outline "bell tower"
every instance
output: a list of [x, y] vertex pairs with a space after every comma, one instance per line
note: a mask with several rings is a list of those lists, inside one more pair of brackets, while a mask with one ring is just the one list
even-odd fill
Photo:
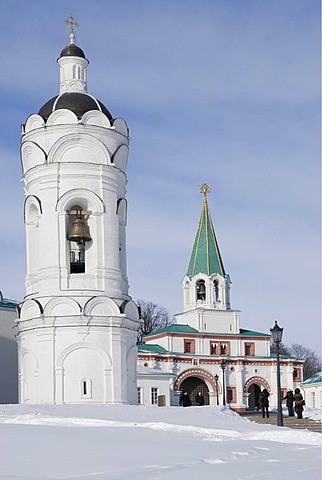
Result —
[[58, 59], [60, 70], [60, 93], [44, 104], [37, 113], [30, 115], [22, 129], [21, 153], [25, 194], [24, 216], [26, 229], [27, 265], [25, 300], [21, 305], [16, 327], [18, 346], [21, 403], [136, 403], [136, 334], [139, 323], [137, 307], [129, 295], [126, 265], [126, 225], [127, 221], [126, 176], [129, 142], [129, 131], [123, 118], [114, 118], [103, 103], [87, 92], [87, 72], [88, 62], [82, 49], [75, 44], [76, 23], [71, 16], [67, 22], [70, 28], [70, 43], [62, 50]]
[[235, 333], [239, 332], [239, 311], [231, 310], [230, 299], [230, 277], [225, 271], [207, 201], [207, 196], [211, 189], [210, 185], [205, 183], [199, 187], [200, 191], [203, 195], [203, 203], [199, 222], [186, 275], [184, 277], [182, 282], [183, 290], [183, 302], [184, 312], [180, 314], [176, 315], [176, 322], [182, 324], [188, 324], [200, 331], [208, 330], [213, 332], [228, 333]]

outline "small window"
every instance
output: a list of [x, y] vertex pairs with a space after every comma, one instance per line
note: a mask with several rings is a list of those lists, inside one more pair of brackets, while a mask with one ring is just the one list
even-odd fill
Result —
[[151, 387], [151, 404], [153, 405], [157, 405], [158, 401], [157, 403], [158, 397], [158, 388], [156, 387]]
[[245, 356], [254, 356], [255, 354], [255, 344], [252, 342], [248, 342], [244, 344], [245, 350]]
[[92, 398], [92, 383], [90, 379], [83, 379], [81, 382], [81, 397], [84, 398]]
[[210, 342], [210, 354], [212, 355], [216, 355], [217, 353], [217, 344], [212, 342]]
[[230, 355], [230, 342], [223, 342], [219, 344], [219, 354], [222, 355]]
[[293, 380], [296, 381], [301, 381], [301, 370], [298, 368], [294, 368], [293, 371]]
[[197, 366], [199, 365], [199, 359], [193, 359], [192, 361], [192, 365]]
[[138, 404], [142, 404], [142, 387], [138, 387], [137, 390], [137, 402]]
[[315, 401], [315, 392], [311, 392], [311, 406], [312, 408], [316, 408]]
[[195, 344], [194, 340], [186, 340], [185, 338], [184, 343], [184, 353], [195, 353]]

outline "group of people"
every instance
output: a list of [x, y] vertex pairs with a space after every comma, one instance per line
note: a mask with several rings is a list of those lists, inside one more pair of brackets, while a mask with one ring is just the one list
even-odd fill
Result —
[[[290, 417], [295, 416], [296, 412], [298, 420], [303, 418], [303, 407], [305, 404], [304, 400], [299, 388], [296, 388], [294, 392], [290, 389], [287, 392], [285, 397], [283, 397], [283, 400], [286, 400], [286, 405], [288, 410], [288, 414]], [[269, 409], [268, 411], [269, 403], [269, 399], [270, 393], [264, 388], [260, 395], [259, 400], [260, 407], [264, 419], [265, 417], [269, 418]]]
[[296, 388], [293, 395], [293, 391], [289, 389], [286, 395], [282, 400], [286, 400], [286, 405], [288, 409], [288, 412], [289, 416], [295, 416], [294, 412], [294, 410], [297, 415], [297, 418], [302, 419], [303, 417], [303, 407], [305, 404], [305, 402], [299, 388]]
[[[184, 407], [187, 407], [192, 405], [192, 403], [188, 394], [185, 390], [181, 395], [180, 397], [179, 404]], [[196, 405], [201, 406], [205, 405], [205, 402], [204, 397], [201, 392], [198, 392], [195, 398], [195, 401]]]
[[[291, 417], [295, 416], [296, 412], [298, 420], [303, 418], [303, 407], [305, 404], [304, 400], [299, 388], [296, 388], [294, 392], [290, 389], [287, 392], [285, 397], [283, 397], [283, 400], [286, 400], [286, 405], [288, 409], [288, 415]], [[263, 418], [269, 418], [269, 400], [270, 394], [266, 388], [261, 392], [259, 399], [259, 407], [262, 412]], [[184, 407], [188, 407], [193, 405], [187, 391], [183, 391], [181, 394], [179, 404]], [[201, 406], [205, 405], [204, 397], [201, 392], [198, 392], [195, 398], [195, 405]]]

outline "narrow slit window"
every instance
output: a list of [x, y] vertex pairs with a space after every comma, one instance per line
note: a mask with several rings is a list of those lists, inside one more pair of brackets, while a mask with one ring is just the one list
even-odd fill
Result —
[[92, 398], [92, 383], [91, 379], [87, 379], [89, 378], [85, 379], [82, 379], [81, 384], [81, 397], [84, 398]]

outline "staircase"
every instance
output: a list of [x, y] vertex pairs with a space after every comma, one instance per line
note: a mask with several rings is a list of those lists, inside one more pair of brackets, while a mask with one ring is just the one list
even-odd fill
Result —
[[[287, 427], [297, 429], [306, 429], [315, 432], [322, 433], [322, 422], [306, 418], [301, 419], [297, 419], [297, 416], [293, 417], [283, 416], [283, 421], [284, 427]], [[264, 424], [277, 425], [277, 414], [270, 411], [269, 418], [263, 418], [261, 412], [248, 412], [240, 412], [241, 416], [259, 424]]]

